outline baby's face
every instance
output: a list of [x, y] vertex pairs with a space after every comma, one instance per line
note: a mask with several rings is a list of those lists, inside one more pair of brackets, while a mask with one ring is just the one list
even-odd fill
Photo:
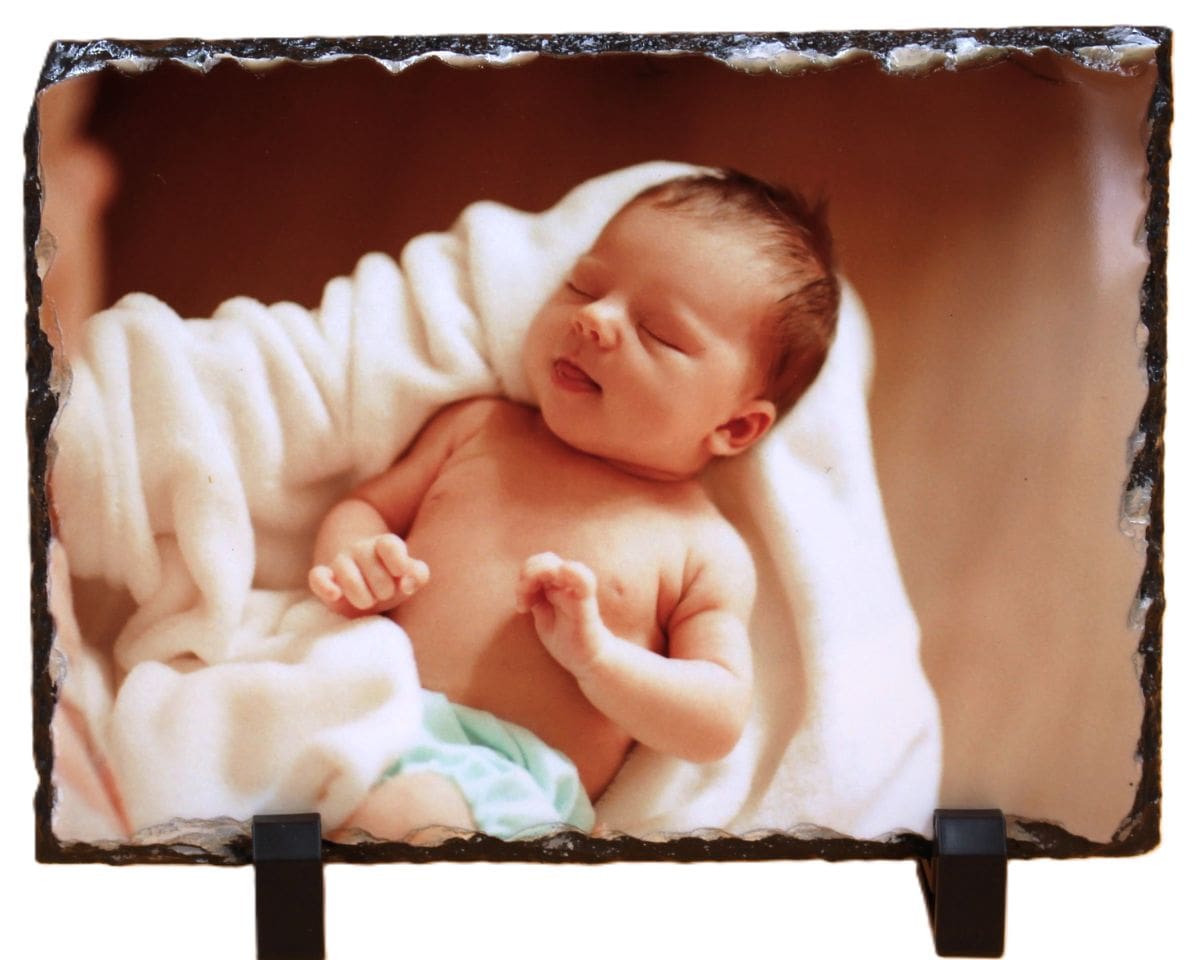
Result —
[[755, 247], [735, 225], [710, 225], [692, 216], [639, 204], [615, 217], [533, 321], [523, 352], [525, 371], [546, 424], [564, 443], [643, 475], [666, 478], [694, 475], [712, 456], [739, 452], [770, 425], [774, 407], [759, 397], [762, 384], [761, 332], [776, 286]]

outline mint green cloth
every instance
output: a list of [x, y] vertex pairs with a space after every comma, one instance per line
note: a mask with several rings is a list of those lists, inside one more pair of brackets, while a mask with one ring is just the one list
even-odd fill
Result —
[[423, 734], [385, 771], [384, 778], [404, 773], [435, 772], [457, 783], [470, 808], [478, 831], [505, 839], [529, 838], [566, 826], [589, 833], [596, 821], [590, 800], [571, 761], [524, 728], [500, 719], [487, 712], [451, 703], [442, 693], [423, 691]]

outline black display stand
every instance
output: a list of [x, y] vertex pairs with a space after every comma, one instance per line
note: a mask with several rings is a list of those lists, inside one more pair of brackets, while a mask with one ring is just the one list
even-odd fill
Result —
[[324, 897], [321, 852], [321, 823], [318, 813], [257, 816], [253, 818], [252, 835], [256, 898], [257, 957], [261, 960], [322, 960], [325, 956], [324, 918]]
[[1006, 823], [1001, 810], [936, 810], [933, 819], [933, 846], [931, 858], [918, 861], [918, 874], [925, 897], [936, 950], [939, 956], [966, 957], [1001, 957], [1004, 949], [1007, 867]]
[[[918, 875], [926, 902], [937, 954], [949, 957], [1002, 957], [1004, 948], [1007, 872], [1007, 835], [1005, 817], [999, 809], [939, 810], [934, 813], [931, 857], [918, 861]], [[307, 814], [255, 816], [252, 830], [256, 890], [257, 960], [325, 960], [324, 907], [320, 816], [311, 812]]]

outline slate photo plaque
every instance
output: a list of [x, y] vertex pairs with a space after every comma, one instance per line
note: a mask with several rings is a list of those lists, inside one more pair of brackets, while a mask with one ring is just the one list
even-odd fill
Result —
[[37, 858], [48, 863], [247, 863], [253, 815], [321, 812], [327, 861], [905, 859], [927, 854], [935, 807], [1001, 807], [1012, 858], [1132, 856], [1159, 843], [1166, 234], [1171, 31], [1150, 27], [729, 35], [498, 36], [55, 43], [45, 62], [25, 147]]

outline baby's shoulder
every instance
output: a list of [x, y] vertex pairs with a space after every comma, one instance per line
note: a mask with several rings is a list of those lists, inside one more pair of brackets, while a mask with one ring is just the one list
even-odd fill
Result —
[[685, 542], [679, 579], [680, 587], [675, 616], [685, 617], [699, 610], [721, 609], [730, 611], [744, 620], [748, 615], [756, 590], [757, 577], [753, 557], [747, 543], [735, 526], [710, 504], [708, 509], [698, 510], [686, 527]]
[[750, 552], [740, 532], [715, 505], [700, 483], [676, 491], [672, 510], [674, 527], [681, 535], [681, 546], [685, 549], [687, 565], [695, 575], [702, 567], [723, 570], [733, 568], [753, 570]]
[[690, 549], [701, 561], [717, 563], [721, 566], [740, 565], [751, 565], [749, 549], [739, 530], [708, 500], [707, 508], [698, 511], [691, 529]]
[[497, 397], [472, 397], [447, 404], [438, 411], [432, 422], [457, 425], [482, 423], [494, 412], [500, 409], [509, 402]]
[[467, 398], [444, 409], [462, 423], [477, 429], [490, 424], [505, 426], [520, 426], [528, 429], [529, 423], [537, 417], [536, 409], [504, 397], [494, 396]]
[[508, 420], [519, 416], [520, 406], [508, 400], [498, 397], [473, 397], [449, 404], [439, 410], [429, 424], [429, 430], [452, 438], [457, 446], [479, 433], [494, 420]]
[[716, 505], [702, 482], [698, 479], [691, 479], [679, 483], [660, 485], [659, 489], [666, 487], [664, 502], [677, 515], [691, 536], [704, 539], [721, 537], [731, 534], [736, 535], [736, 530]]

